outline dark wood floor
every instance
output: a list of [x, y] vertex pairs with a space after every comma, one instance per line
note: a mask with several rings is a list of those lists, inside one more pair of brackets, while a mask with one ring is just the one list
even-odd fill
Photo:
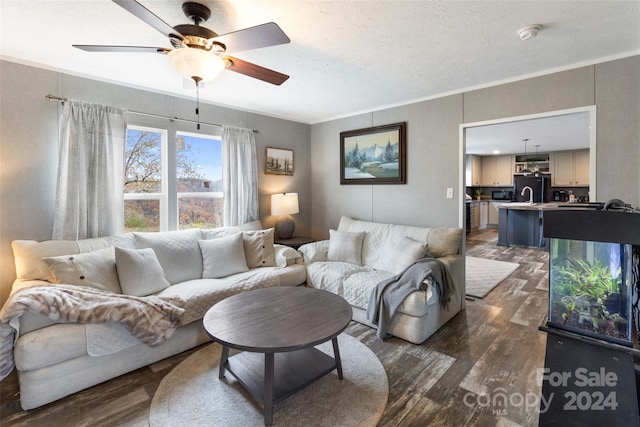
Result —
[[[548, 257], [546, 252], [533, 249], [496, 247], [496, 230], [483, 230], [467, 237], [467, 255], [519, 263], [521, 267], [483, 299], [467, 302], [467, 308], [419, 347], [396, 338], [380, 342], [372, 329], [353, 322], [346, 332], [362, 341], [377, 354], [387, 371], [390, 387], [389, 402], [378, 426], [534, 426], [538, 424], [538, 406], [541, 384], [537, 377], [537, 369], [544, 366], [545, 334], [536, 330], [547, 310]], [[169, 371], [197, 349], [194, 349], [88, 389], [35, 410], [21, 411], [19, 404], [19, 391], [15, 372], [0, 383], [0, 425], [8, 426], [147, 426], [150, 403], [161, 380]], [[501, 405], [501, 397], [514, 404]]]

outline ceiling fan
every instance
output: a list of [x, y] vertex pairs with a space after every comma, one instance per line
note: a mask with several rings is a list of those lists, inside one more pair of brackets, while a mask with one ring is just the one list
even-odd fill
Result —
[[193, 2], [182, 3], [182, 11], [193, 24], [183, 24], [172, 27], [135, 0], [111, 0], [169, 38], [173, 49], [160, 47], [99, 45], [73, 45], [73, 47], [91, 52], [133, 52], [166, 54], [174, 67], [183, 76], [194, 80], [197, 86], [202, 81], [213, 80], [223, 68], [276, 85], [280, 85], [287, 80], [289, 76], [261, 66], [227, 55], [227, 51], [236, 52], [288, 43], [291, 41], [276, 23], [271, 22], [221, 35], [199, 24], [209, 20], [211, 12], [207, 6]]

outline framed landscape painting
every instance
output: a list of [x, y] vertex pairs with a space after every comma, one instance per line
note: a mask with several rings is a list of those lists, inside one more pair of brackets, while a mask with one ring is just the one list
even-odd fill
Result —
[[267, 146], [266, 151], [265, 174], [271, 174], [292, 176], [294, 171], [293, 150], [268, 147]]
[[406, 122], [342, 132], [340, 134], [340, 184], [406, 184]]

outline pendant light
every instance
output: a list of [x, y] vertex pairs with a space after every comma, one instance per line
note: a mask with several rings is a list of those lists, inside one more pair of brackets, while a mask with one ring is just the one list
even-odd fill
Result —
[[528, 169], [528, 165], [527, 148], [527, 142], [530, 140], [527, 138], [526, 137], [523, 141], [525, 145], [525, 167], [521, 172], [522, 174], [526, 176], [532, 173], [532, 171]]

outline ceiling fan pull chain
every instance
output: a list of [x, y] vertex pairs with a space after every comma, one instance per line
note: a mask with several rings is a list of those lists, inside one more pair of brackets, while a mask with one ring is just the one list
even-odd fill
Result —
[[197, 99], [196, 110], [195, 110], [197, 118], [197, 130], [200, 130], [200, 126], [199, 107], [199, 82], [201, 79], [197, 77], [193, 77], [194, 82], [195, 80]]

